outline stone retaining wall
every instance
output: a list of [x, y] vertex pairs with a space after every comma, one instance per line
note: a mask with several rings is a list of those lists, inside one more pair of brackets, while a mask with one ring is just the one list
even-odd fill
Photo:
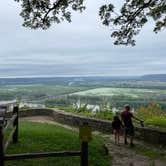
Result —
[[[101, 131], [100, 132], [108, 134], [112, 133], [112, 131], [111, 122], [107, 120], [102, 120], [98, 119], [90, 118], [83, 116], [72, 114], [61, 110], [49, 109], [27, 109], [29, 110], [20, 111], [19, 113], [20, 117], [37, 116], [41, 115], [44, 116], [50, 116], [57, 122], [68, 125], [72, 126], [77, 127], [84, 123], [85, 122], [89, 123], [93, 130]], [[136, 137], [145, 141], [149, 143], [156, 144], [166, 145], [166, 131], [162, 131], [155, 129], [148, 128], [144, 127], [145, 128], [135, 127], [135, 131]]]

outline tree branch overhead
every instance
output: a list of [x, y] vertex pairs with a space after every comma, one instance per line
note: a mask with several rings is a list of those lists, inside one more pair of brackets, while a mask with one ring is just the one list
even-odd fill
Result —
[[[140, 31], [143, 26], [147, 23], [150, 18], [154, 18], [153, 19], [155, 23], [154, 32], [158, 32], [166, 27], [166, 0], [124, 0], [123, 4], [122, 4], [120, 12], [116, 12], [113, 4], [106, 4], [101, 6], [99, 11], [99, 15], [103, 25], [113, 27], [111, 33], [111, 37], [115, 38], [114, 43], [116, 45], [129, 45], [133, 46], [136, 44], [135, 37]], [[60, 23], [63, 21], [71, 22], [71, 12], [76, 11], [82, 12], [85, 8], [84, 3], [85, 0], [14, 0], [21, 4], [22, 10], [20, 14], [24, 18], [23, 26], [32, 28], [33, 29], [39, 29], [37, 28], [47, 29], [54, 23]]]

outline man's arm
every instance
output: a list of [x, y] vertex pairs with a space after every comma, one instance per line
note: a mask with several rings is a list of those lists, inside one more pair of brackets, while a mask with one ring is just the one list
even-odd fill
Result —
[[143, 120], [142, 120], [137, 117], [133, 115], [133, 118], [138, 121], [143, 122]]

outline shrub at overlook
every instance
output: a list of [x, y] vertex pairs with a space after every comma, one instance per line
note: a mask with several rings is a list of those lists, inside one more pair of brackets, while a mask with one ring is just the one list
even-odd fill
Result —
[[150, 104], [146, 107], [141, 107], [137, 109], [137, 114], [144, 119], [145, 123], [148, 125], [153, 125], [157, 126], [166, 127], [166, 111], [163, 110], [160, 105], [155, 103], [152, 103]]

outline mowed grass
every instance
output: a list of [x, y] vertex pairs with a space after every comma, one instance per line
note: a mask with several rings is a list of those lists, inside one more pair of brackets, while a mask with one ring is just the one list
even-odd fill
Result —
[[[60, 151], [79, 151], [80, 149], [80, 144], [79, 137], [77, 132], [71, 131], [59, 126], [44, 123], [26, 122], [20, 122], [19, 131], [19, 143], [14, 145], [15, 144], [11, 144], [8, 149], [7, 153], [9, 154], [24, 153], [37, 152]], [[13, 161], [7, 161], [5, 166], [60, 166], [79, 166], [80, 164], [80, 157], [67, 157], [61, 158], [63, 157], [53, 158], [36, 159]], [[103, 148], [103, 145], [106, 140], [105, 138], [94, 136], [92, 141], [89, 144], [89, 162], [91, 166], [106, 166], [110, 165], [110, 157], [106, 156], [105, 152]]]
[[72, 93], [72, 95], [89, 96], [117, 96], [122, 95], [127, 97], [136, 98], [144, 98], [148, 97], [149, 98], [150, 96], [153, 97], [155, 96], [157, 99], [157, 96], [166, 96], [166, 90], [152, 89], [145, 89], [129, 88], [97, 88], [95, 89], [87, 90], [74, 93]]

